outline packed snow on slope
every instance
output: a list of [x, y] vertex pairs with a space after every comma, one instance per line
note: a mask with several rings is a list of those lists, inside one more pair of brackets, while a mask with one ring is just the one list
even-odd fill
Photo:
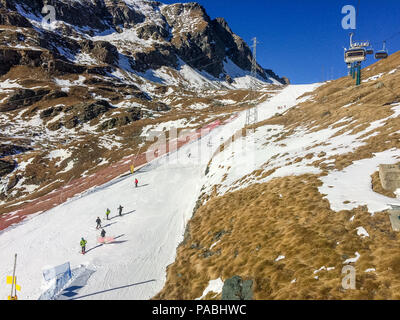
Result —
[[[176, 247], [181, 242], [186, 222], [190, 217], [200, 186], [196, 181], [200, 174], [196, 166], [181, 167], [170, 165], [158, 167], [154, 165], [135, 175], [139, 181], [139, 187], [135, 188], [131, 177], [117, 180], [44, 213], [25, 223], [1, 233], [0, 256], [2, 263], [0, 267], [0, 275], [3, 280], [11, 271], [14, 253], [18, 253], [18, 263], [17, 276], [23, 288], [21, 299], [37, 299], [41, 294], [42, 271], [43, 264], [55, 266], [69, 261], [72, 267], [83, 263], [95, 271], [77, 297], [83, 296], [87, 299], [149, 299], [161, 289], [165, 280], [165, 267], [174, 261]], [[102, 223], [108, 235], [116, 237], [115, 243], [100, 246], [96, 240], [100, 233], [94, 228], [97, 215], [103, 219]], [[80, 253], [79, 242], [82, 236], [88, 240], [87, 253], [83, 257]], [[112, 212], [110, 221], [105, 220], [105, 211], [108, 206]], [[122, 217], [117, 216], [117, 207], [121, 204], [124, 208]], [[6, 296], [8, 291], [4, 286], [0, 286], [0, 295]]]
[[[331, 172], [326, 176], [319, 178], [324, 183], [319, 189], [320, 194], [325, 194], [330, 203], [331, 209], [335, 211], [350, 210], [359, 206], [367, 205], [370, 213], [374, 213], [382, 210], [389, 209], [388, 203], [400, 204], [399, 199], [397, 201], [373, 191], [371, 184], [371, 175], [379, 169], [379, 165], [383, 163], [388, 164], [396, 164], [400, 159], [400, 150], [396, 149], [391, 149], [379, 153], [375, 153], [373, 158], [354, 161], [353, 164], [345, 168], [341, 171], [336, 170]], [[354, 177], [358, 177], [355, 182]], [[350, 203], [345, 202], [350, 200]]]

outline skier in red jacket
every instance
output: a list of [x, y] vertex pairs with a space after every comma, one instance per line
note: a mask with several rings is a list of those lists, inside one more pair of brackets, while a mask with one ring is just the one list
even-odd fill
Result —
[[138, 181], [136, 177], [135, 179], [135, 187], [139, 186], [138, 185]]

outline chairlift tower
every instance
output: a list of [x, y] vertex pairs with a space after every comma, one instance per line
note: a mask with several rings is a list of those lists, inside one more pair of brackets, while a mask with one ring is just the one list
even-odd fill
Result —
[[[257, 77], [257, 68], [256, 51], [257, 41], [256, 37], [252, 38], [253, 42], [252, 49], [253, 47], [252, 62], [251, 71], [250, 88], [251, 92], [250, 97], [253, 101], [255, 94], [254, 96], [255, 84], [255, 80]], [[254, 124], [258, 122], [258, 110], [257, 106], [255, 106], [246, 110], [246, 126], [248, 126]]]
[[367, 48], [370, 48], [370, 42], [368, 41], [357, 42], [353, 42], [353, 37], [354, 33], [350, 33], [350, 49], [345, 49], [344, 58], [345, 62], [350, 70], [349, 74], [354, 78], [356, 78], [356, 85], [361, 85], [361, 63], [366, 60], [367, 54]]

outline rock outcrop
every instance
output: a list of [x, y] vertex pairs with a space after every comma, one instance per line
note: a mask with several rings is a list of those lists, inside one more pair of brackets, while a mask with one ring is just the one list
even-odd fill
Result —
[[98, 61], [104, 63], [114, 65], [118, 60], [118, 55], [119, 57], [118, 51], [116, 47], [110, 43], [105, 41], [84, 41], [81, 47], [82, 52], [90, 54]]
[[222, 300], [252, 300], [253, 296], [252, 288], [253, 284], [253, 280], [247, 280], [243, 281], [243, 279], [239, 276], [234, 276], [231, 278], [227, 279], [224, 283], [222, 291]]
[[12, 111], [18, 109], [29, 106], [36, 102], [40, 101], [46, 95], [50, 92], [50, 90], [40, 89], [36, 90], [28, 89], [18, 89], [14, 94], [9, 97], [3, 105], [0, 105], [0, 112]]

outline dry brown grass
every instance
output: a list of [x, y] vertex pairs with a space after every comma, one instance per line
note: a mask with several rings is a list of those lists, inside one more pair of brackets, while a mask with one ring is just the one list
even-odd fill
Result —
[[[321, 183], [315, 176], [306, 175], [298, 177], [288, 177], [276, 179], [264, 184], [256, 184], [244, 189], [212, 199], [198, 209], [188, 226], [189, 234], [178, 248], [176, 261], [168, 267], [166, 285], [155, 299], [193, 299], [200, 296], [210, 280], [220, 277], [224, 280], [235, 275], [254, 280], [254, 299], [400, 299], [400, 246], [398, 234], [391, 231], [390, 223], [386, 213], [377, 213], [373, 217], [362, 207], [349, 211], [335, 212], [331, 211], [327, 200], [323, 199], [317, 188]], [[354, 265], [357, 272], [357, 290], [343, 290], [341, 286], [343, 261], [350, 257], [354, 257], [356, 250], [362, 256]], [[368, 232], [370, 237], [364, 239], [357, 235], [356, 229], [362, 225]], [[219, 242], [210, 252], [209, 247], [217, 241], [217, 235], [222, 232]], [[336, 268], [329, 271], [324, 270], [314, 274], [322, 266]], [[279, 261], [273, 261], [281, 254], [287, 258]], [[376, 272], [366, 273], [367, 268], [376, 268]], [[295, 284], [290, 282], [296, 278]]]

